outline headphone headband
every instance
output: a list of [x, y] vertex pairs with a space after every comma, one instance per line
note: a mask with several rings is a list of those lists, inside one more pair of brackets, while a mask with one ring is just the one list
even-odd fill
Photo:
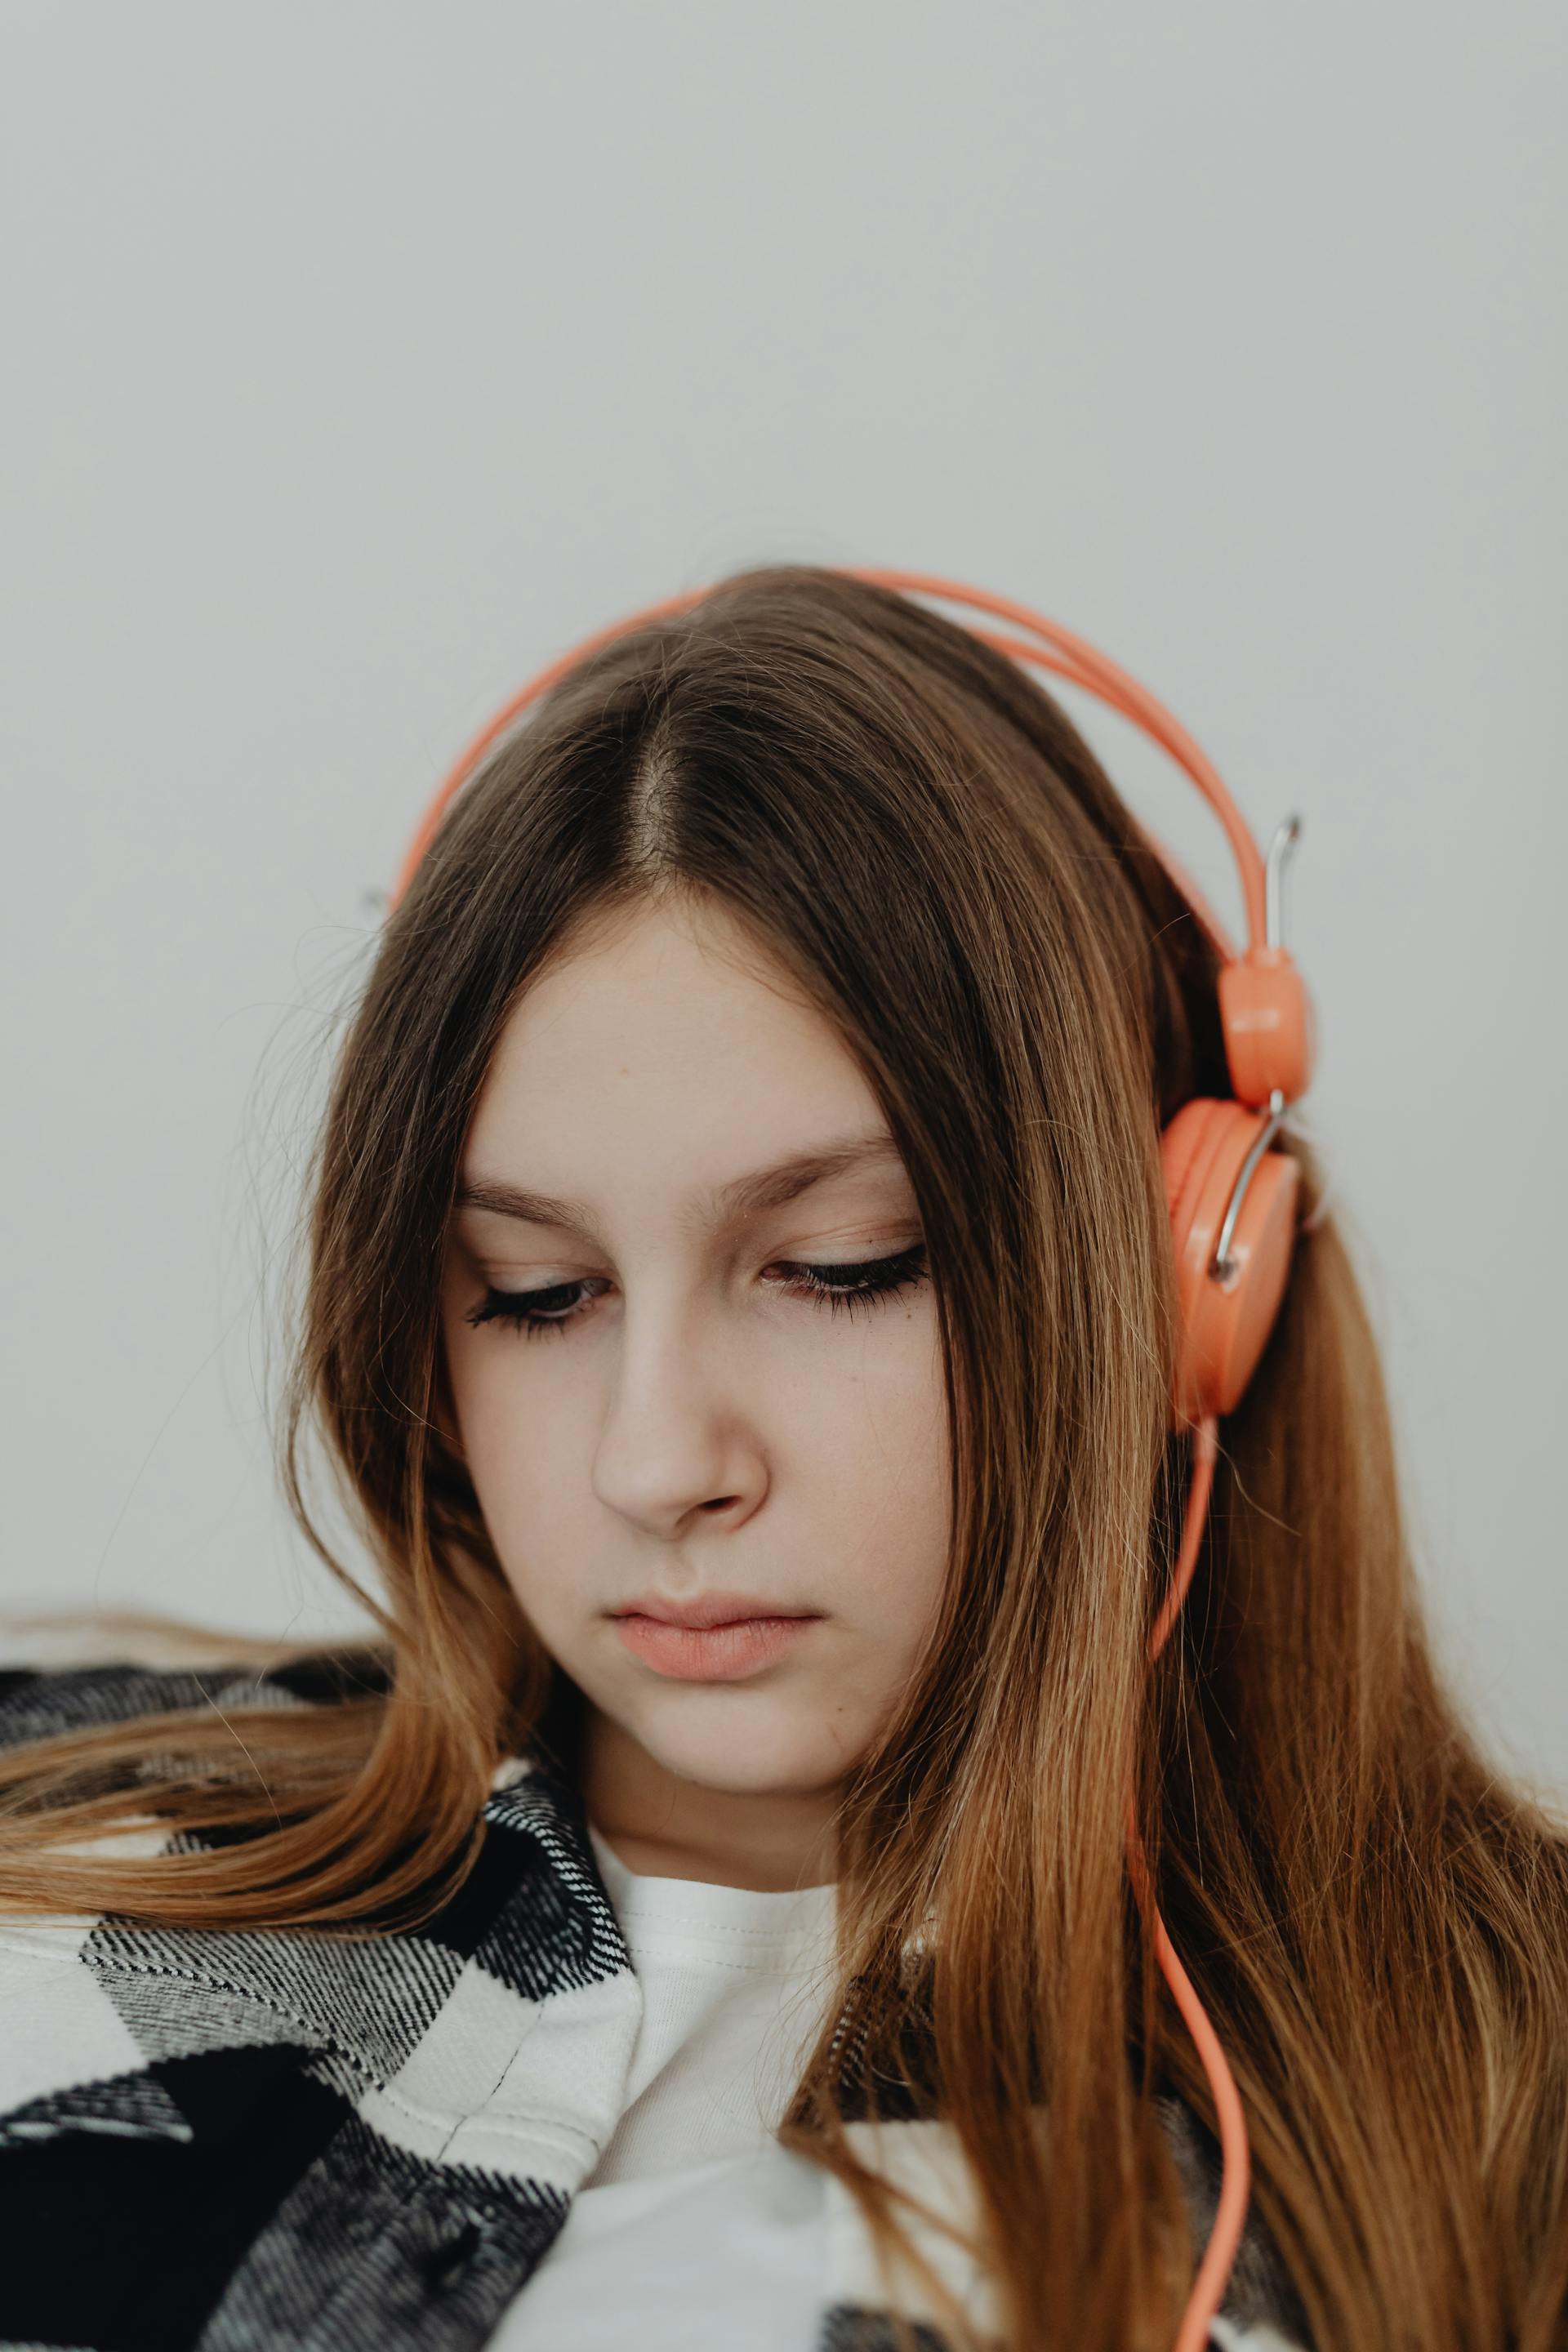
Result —
[[[876, 568], [836, 567], [850, 576], [896, 591], [963, 604], [1031, 631], [1045, 643], [973, 626], [970, 633], [1011, 657], [1052, 671], [1131, 719], [1182, 768], [1216, 812], [1238, 866], [1248, 943], [1238, 952], [1189, 877], [1152, 835], [1148, 840], [1224, 959], [1217, 989], [1231, 1081], [1237, 1101], [1278, 1112], [1307, 1090], [1315, 1056], [1312, 1009], [1304, 982], [1280, 937], [1280, 887], [1285, 859], [1300, 836], [1300, 818], [1289, 815], [1276, 833], [1266, 862], [1219, 773], [1192, 737], [1147, 688], [1089, 642], [1016, 601], [933, 575]], [[390, 894], [388, 912], [399, 903], [448, 805], [488, 752], [530, 705], [579, 662], [605, 644], [654, 620], [691, 609], [713, 592], [710, 585], [656, 602], [583, 639], [535, 675], [467, 744], [426, 807]]]

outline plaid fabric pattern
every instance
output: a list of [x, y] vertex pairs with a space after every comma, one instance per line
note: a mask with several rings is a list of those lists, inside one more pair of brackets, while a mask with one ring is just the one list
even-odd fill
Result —
[[[616, 2123], [641, 2016], [641, 1991], [573, 1790], [535, 1755], [504, 1765], [483, 1809], [484, 1836], [475, 1871], [436, 1917], [395, 1937], [326, 1941], [305, 1931], [157, 1930], [114, 1919], [0, 1918], [0, 2346], [89, 2352], [465, 2352], [484, 2343], [548, 2250]], [[321, 1705], [348, 1687], [336, 1660], [308, 1659], [268, 1671], [98, 1666], [0, 1673], [0, 1742], [175, 1707]], [[869, 2245], [848, 2192], [828, 2181], [832, 2282], [811, 2352], [891, 2352]], [[1258, 2352], [1307, 2340], [1276, 2261], [1254, 2222], [1214, 2343]], [[915, 2188], [943, 2182], [938, 2123], [853, 2124], [862, 2152]], [[1213, 2167], [1173, 2105], [1172, 2139], [1204, 2234], [1218, 2191]], [[202, 1841], [153, 1823], [135, 1833], [142, 1853], [187, 1850]], [[370, 1653], [350, 1668], [355, 1688], [379, 1685], [384, 1670]], [[935, 2234], [923, 2249], [951, 2279], [953, 2252]], [[921, 2352], [948, 2352], [938, 2328], [925, 2324]]]

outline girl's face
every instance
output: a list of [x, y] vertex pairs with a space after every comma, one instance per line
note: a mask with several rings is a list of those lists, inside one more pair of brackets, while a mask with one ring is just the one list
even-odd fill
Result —
[[[715, 906], [681, 915], [643, 909], [537, 979], [506, 1026], [472, 1118], [443, 1273], [442, 1332], [456, 1431], [491, 1538], [526, 1616], [588, 1702], [584, 1757], [591, 1817], [645, 1868], [658, 1841], [696, 1864], [689, 1876], [759, 1871], [787, 1885], [802, 1863], [831, 1876], [831, 1853], [816, 1843], [841, 1779], [870, 1743], [910, 1675], [940, 1601], [950, 1530], [950, 1454], [938, 1327], [914, 1194], [875, 1097], [836, 1035]], [[651, 1626], [646, 1614], [714, 1603], [722, 1617], [790, 1617], [793, 1627], [700, 1634]], [[803, 1164], [849, 1146], [859, 1155], [832, 1173]]]

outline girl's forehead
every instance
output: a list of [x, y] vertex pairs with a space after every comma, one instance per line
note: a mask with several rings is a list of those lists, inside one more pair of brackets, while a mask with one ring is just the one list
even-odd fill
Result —
[[727, 1040], [766, 1041], [773, 1051], [833, 1056], [847, 1050], [824, 1012], [764, 942], [751, 936], [721, 908], [675, 914], [665, 908], [644, 908], [609, 926], [602, 922], [573, 934], [521, 987], [508, 1013], [491, 1066], [545, 1060], [552, 1053], [601, 1045], [608, 1052], [623, 1035], [647, 1055], [663, 1034], [679, 1053], [696, 1037], [721, 1046]]
[[592, 969], [576, 964], [548, 975], [514, 1006], [489, 1061], [469, 1121], [466, 1172], [549, 1186], [552, 1168], [561, 1190], [627, 1157], [689, 1171], [692, 1184], [735, 1185], [791, 1153], [863, 1144], [874, 1135], [889, 1148], [883, 1108], [862, 1067], [835, 1028], [816, 1009], [721, 968], [637, 973], [613, 962]]

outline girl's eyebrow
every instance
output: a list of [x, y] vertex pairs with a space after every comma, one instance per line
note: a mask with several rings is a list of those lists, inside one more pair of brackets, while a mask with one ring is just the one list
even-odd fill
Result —
[[[679, 1221], [689, 1229], [710, 1229], [762, 1211], [785, 1205], [816, 1184], [879, 1162], [902, 1160], [894, 1137], [885, 1131], [874, 1135], [837, 1139], [743, 1175], [700, 1195]], [[460, 1181], [455, 1208], [475, 1209], [524, 1221], [569, 1228], [589, 1235], [593, 1233], [593, 1212], [586, 1202], [536, 1192], [500, 1179], [476, 1173]]]

